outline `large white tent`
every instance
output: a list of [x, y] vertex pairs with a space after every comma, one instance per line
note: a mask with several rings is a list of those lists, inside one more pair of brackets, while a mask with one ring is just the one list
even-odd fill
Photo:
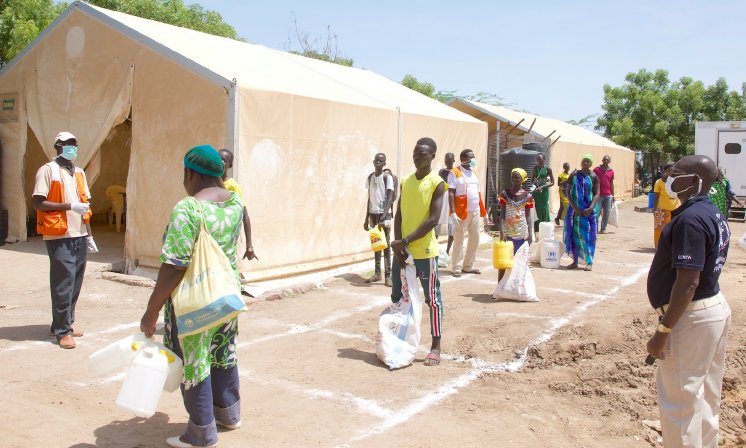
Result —
[[[75, 2], [26, 49], [0, 72], [0, 96], [7, 107], [0, 116], [0, 138], [3, 148], [1, 206], [9, 210], [9, 240], [24, 240], [34, 170], [54, 154], [53, 138], [62, 129], [75, 133], [80, 144], [78, 165], [86, 168], [90, 181], [104, 183], [113, 164], [125, 171], [127, 203], [125, 250], [128, 272], [140, 267], [157, 267], [162, 233], [173, 205], [185, 195], [182, 185], [182, 156], [190, 147], [205, 143], [234, 150], [236, 157], [233, 175], [242, 186], [254, 229], [254, 245], [262, 260], [241, 267], [249, 279], [324, 268], [370, 257], [367, 235], [362, 230], [366, 199], [365, 180], [376, 152], [386, 152], [390, 169], [402, 176], [412, 171], [411, 151], [418, 137], [429, 136], [438, 143], [439, 153], [473, 147], [484, 161], [487, 135], [484, 123], [372, 72], [332, 64], [260, 46], [188, 30]], [[107, 199], [94, 194], [94, 208]]]

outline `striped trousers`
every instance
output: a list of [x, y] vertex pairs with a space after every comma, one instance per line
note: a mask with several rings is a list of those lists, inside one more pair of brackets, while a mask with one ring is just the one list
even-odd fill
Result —
[[[425, 301], [429, 308], [430, 312], [430, 319], [431, 335], [434, 337], [441, 337], [442, 316], [443, 312], [439, 278], [438, 271], [438, 257], [426, 259], [415, 259], [414, 263], [417, 271], [417, 275], [423, 288]], [[402, 291], [401, 270], [399, 266], [398, 261], [394, 258], [392, 265], [391, 273], [392, 287], [391, 299], [393, 303], [397, 303], [403, 296]]]

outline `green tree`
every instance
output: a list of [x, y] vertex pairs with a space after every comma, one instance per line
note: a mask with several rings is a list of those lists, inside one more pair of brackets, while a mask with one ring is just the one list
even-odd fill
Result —
[[627, 74], [625, 84], [615, 87], [605, 84], [604, 90], [603, 114], [598, 118], [596, 129], [603, 131], [604, 135], [619, 144], [642, 152], [647, 168], [655, 168], [667, 159], [674, 160], [694, 152], [694, 126], [696, 121], [721, 120], [741, 120], [746, 118], [746, 86], [742, 86], [742, 93], [730, 91], [724, 79], [719, 79], [715, 84], [707, 87], [701, 82], [685, 76], [672, 83], [666, 70], [649, 71], [642, 69], [637, 72]]
[[401, 82], [401, 84], [426, 96], [437, 99], [436, 95], [435, 86], [431, 83], [419, 81], [416, 77], [410, 74], [406, 74]]
[[[132, 15], [220, 36], [241, 40], [233, 27], [225, 22], [219, 13], [205, 9], [199, 4], [186, 5], [182, 0], [88, 0], [94, 5]], [[0, 66], [4, 65], [19, 53], [47, 26], [67, 7], [67, 3], [55, 3], [51, 0], [0, 0]]]
[[66, 6], [65, 4], [54, 4], [52, 0], [0, 0], [0, 67], [4, 65], [23, 50], [41, 31], [53, 21]]

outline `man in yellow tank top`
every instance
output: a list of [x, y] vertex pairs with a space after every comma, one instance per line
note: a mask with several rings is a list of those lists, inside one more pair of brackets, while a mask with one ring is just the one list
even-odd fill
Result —
[[437, 262], [439, 251], [438, 243], [434, 231], [440, 217], [445, 190], [445, 182], [437, 173], [433, 172], [431, 166], [436, 154], [437, 144], [430, 138], [420, 138], [413, 151], [413, 160], [417, 171], [405, 177], [401, 183], [401, 195], [398, 204], [394, 224], [395, 239], [391, 244], [396, 260], [392, 267], [392, 302], [397, 303], [402, 297], [401, 269], [406, 265], [406, 252], [412, 254], [417, 273], [424, 291], [425, 301], [429, 307], [432, 339], [431, 350], [423, 364], [427, 366], [439, 365], [440, 360], [442, 312], [442, 304]]

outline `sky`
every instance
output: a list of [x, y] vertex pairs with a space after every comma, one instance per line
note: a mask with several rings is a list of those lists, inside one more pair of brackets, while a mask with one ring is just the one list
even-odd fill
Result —
[[710, 85], [723, 76], [731, 89], [739, 91], [746, 78], [746, 58], [741, 50], [746, 32], [743, 22], [746, 11], [746, 1], [635, 0], [621, 1], [504, 1], [382, 0], [362, 2], [353, 0], [270, 0], [200, 0], [202, 7], [219, 12], [247, 41], [280, 50], [299, 49], [297, 44], [288, 44], [294, 33], [293, 14], [299, 28], [324, 42], [328, 25], [337, 37], [337, 46], [341, 55], [352, 58], [356, 67], [373, 71], [399, 82], [408, 74], [435, 85], [437, 90], [452, 91], [464, 96], [485, 92], [497, 95], [510, 107], [553, 118], [575, 120], [602, 112], [603, 85], [622, 86], [626, 74], [643, 68], [667, 70], [672, 81], [686, 75]]

